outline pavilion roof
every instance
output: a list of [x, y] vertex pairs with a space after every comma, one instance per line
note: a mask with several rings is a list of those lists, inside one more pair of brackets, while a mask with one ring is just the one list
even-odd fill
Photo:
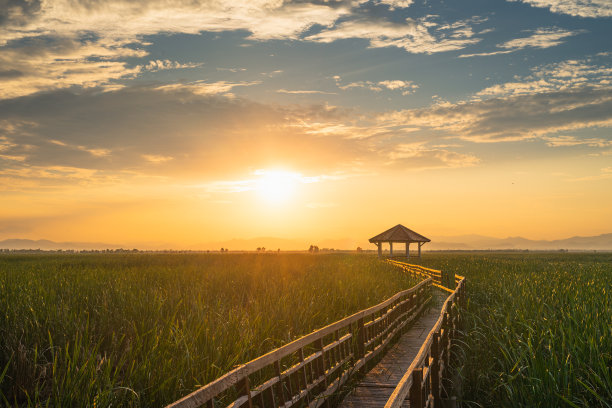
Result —
[[382, 242], [430, 242], [431, 240], [411, 230], [400, 224], [399, 224], [391, 228], [374, 237], [369, 239], [369, 242], [373, 243]]

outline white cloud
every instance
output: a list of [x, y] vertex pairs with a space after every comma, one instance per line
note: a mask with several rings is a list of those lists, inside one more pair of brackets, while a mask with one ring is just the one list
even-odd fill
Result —
[[155, 88], [156, 90], [173, 92], [178, 91], [187, 91], [197, 95], [205, 95], [226, 94], [236, 87], [257, 85], [261, 83], [260, 81], [242, 82], [236, 82], [220, 81], [214, 82], [196, 81], [189, 83], [181, 83], [162, 85]]
[[563, 43], [562, 39], [584, 32], [580, 30], [572, 31], [554, 27], [552, 28], [542, 28], [535, 30], [531, 36], [527, 37], [514, 39], [499, 45], [498, 47], [511, 50], [519, 50], [527, 47], [538, 48], [548, 48], [559, 45]]
[[[608, 17], [612, 16], [612, 3], [608, 0], [521, 0], [525, 3], [535, 7], [546, 8], [550, 9], [551, 12], [582, 17]], [[507, 0], [510, 1], [519, 1], [517, 0]]]
[[228, 1], [204, 0], [138, 0], [134, 1], [112, 0], [99, 2], [86, 0], [42, 0], [27, 7], [10, 7], [0, 26], [0, 64], [3, 72], [0, 98], [11, 98], [47, 90], [76, 86], [83, 87], [104, 86], [114, 89], [121, 87], [116, 81], [136, 76], [144, 70], [191, 68], [198, 66], [195, 62], [183, 64], [166, 60], [151, 61], [144, 66], [131, 66], [123, 60], [128, 57], [146, 57], [144, 36], [162, 33], [186, 33], [195, 34], [205, 31], [247, 30], [251, 40], [296, 39], [306, 30], [315, 24], [330, 25], [340, 17], [349, 13], [350, 9], [344, 6], [332, 7], [320, 4], [284, 2], [276, 0]]
[[340, 76], [335, 76], [334, 79], [338, 87], [343, 90], [358, 88], [364, 88], [376, 92], [380, 92], [386, 89], [393, 91], [398, 90], [402, 92], [402, 95], [408, 95], [420, 87], [411, 81], [395, 80], [385, 80], [376, 82], [368, 81], [361, 81], [353, 82], [343, 85], [342, 86]]
[[[601, 89], [612, 87], [612, 67], [605, 61], [599, 61], [588, 58], [581, 60], [569, 60], [533, 68], [531, 74], [523, 78], [517, 78], [517, 81], [493, 85], [478, 92], [476, 97], [500, 97], [514, 95], [526, 95], [558, 91], [567, 91], [587, 87]], [[609, 56], [597, 56], [603, 59]]]
[[334, 95], [337, 93], [315, 90], [293, 90], [279, 89], [275, 92], [279, 93], [290, 94], [321, 94]]
[[68, 39], [30, 41], [28, 45], [18, 48], [3, 48], [0, 53], [0, 64], [3, 72], [8, 73], [1, 78], [0, 99], [13, 98], [41, 91], [79, 86], [84, 88], [105, 86], [110, 85], [111, 81], [135, 76], [141, 72], [141, 66], [130, 67], [127, 63], [117, 60], [126, 57], [141, 57], [147, 54], [143, 50], [128, 48], [123, 44], [112, 41], [88, 42], [83, 43]]
[[402, 24], [385, 20], [351, 20], [342, 22], [330, 28], [309, 36], [304, 39], [317, 42], [328, 43], [343, 39], [365, 39], [369, 41], [369, 45], [374, 48], [393, 47], [402, 48], [411, 53], [424, 53], [429, 54], [461, 49], [469, 45], [477, 43], [481, 40], [475, 37], [470, 24], [479, 23], [485, 20], [476, 18], [443, 25], [435, 22], [433, 17], [428, 17], [417, 20], [406, 19]]
[[314, 24], [330, 25], [339, 17], [350, 12], [346, 7], [332, 7], [310, 3], [294, 3], [275, 0], [252, 0], [247, 2], [240, 0], [217, 1], [211, 0], [176, 0], [172, 1], [158, 0], [109, 0], [102, 2], [93, 2], [85, 0], [48, 0], [41, 2], [40, 11], [23, 19], [17, 24], [10, 24], [0, 30], [0, 39], [7, 41], [28, 36], [51, 35], [66, 37], [74, 37], [83, 32], [95, 32], [106, 38], [137, 40], [141, 36], [165, 32], [195, 34], [206, 31], [248, 30], [251, 34], [250, 39], [262, 39], [294, 38]]
[[413, 5], [413, 0], [379, 0], [378, 3], [380, 4], [384, 4], [389, 6], [390, 10], [393, 10], [399, 8], [408, 8], [412, 3]]
[[563, 44], [563, 39], [585, 32], [582, 30], [578, 30], [572, 31], [554, 27], [552, 28], [541, 28], [534, 31], [532, 35], [526, 37], [514, 39], [497, 45], [497, 47], [503, 49], [496, 51], [479, 53], [463, 54], [458, 57], [462, 58], [481, 56], [488, 56], [512, 53], [527, 48], [548, 48]]
[[144, 66], [144, 69], [149, 71], [153, 71], [153, 72], [162, 70], [179, 69], [194, 68], [201, 67], [204, 63], [196, 63], [190, 62], [184, 63], [180, 63], [176, 61], [172, 61], [167, 59], [163, 60], [152, 60]]
[[465, 101], [454, 103], [435, 104], [427, 108], [403, 110], [380, 115], [378, 121], [388, 126], [409, 126], [438, 131], [450, 138], [456, 138], [478, 142], [496, 142], [524, 140], [552, 136], [556, 133], [582, 129], [612, 126], [612, 90], [606, 88], [602, 89], [581, 88], [572, 90], [542, 93], [532, 92], [506, 95], [484, 100]]

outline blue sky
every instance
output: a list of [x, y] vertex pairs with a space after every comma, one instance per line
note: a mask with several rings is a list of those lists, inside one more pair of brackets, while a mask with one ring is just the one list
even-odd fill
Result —
[[[417, 221], [441, 234], [478, 232], [501, 236], [521, 233], [521, 222], [501, 222], [492, 207], [529, 220], [533, 238], [556, 238], [570, 235], [603, 233], [612, 230], [612, 214], [605, 203], [612, 191], [612, 4], [609, 0], [437, 1], [406, 0], [286, 1], [279, 0], [233, 1], [38, 1], [6, 0], [0, 6], [0, 193], [4, 202], [3, 236], [94, 239], [85, 230], [58, 231], [62, 221], [80, 214], [84, 226], [104, 224], [94, 208], [104, 208], [124, 219], [143, 202], [156, 202], [151, 217], [162, 217], [190, 201], [188, 214], [223, 204], [222, 217], [201, 223], [212, 231], [226, 229], [227, 238], [272, 234], [290, 236], [290, 231], [255, 223], [246, 232], [230, 225], [248, 201], [242, 187], [274, 168], [295, 174], [321, 187], [283, 209], [288, 215], [306, 207], [314, 219], [337, 219], [339, 229], [362, 209], [354, 203], [357, 190], [396, 185], [402, 180], [418, 178], [432, 198], [415, 209], [427, 211], [449, 182], [466, 187], [457, 198], [475, 209], [462, 225], [447, 226], [458, 215], [449, 205], [446, 226], [430, 220]], [[527, 201], [539, 198], [541, 208], [554, 207], [545, 221], [533, 223], [530, 208], [509, 204], [508, 196]], [[400, 215], [382, 207], [383, 215], [370, 221], [373, 229], [391, 223]], [[301, 222], [291, 228], [303, 236], [334, 233], [332, 228], [317, 230]], [[510, 193], [499, 186], [523, 179], [526, 186]], [[490, 193], [488, 208], [479, 210], [474, 196]], [[169, 241], [186, 243], [176, 237], [197, 235], [177, 228]], [[393, 192], [393, 200], [407, 200], [406, 192]], [[125, 230], [102, 235], [117, 241]], [[268, 217], [268, 210], [250, 215]], [[145, 238], [135, 233], [130, 239], [137, 241]], [[363, 234], [355, 227], [348, 235]], [[489, 176], [499, 183], [492, 188]], [[160, 197], [176, 197], [165, 203]]]

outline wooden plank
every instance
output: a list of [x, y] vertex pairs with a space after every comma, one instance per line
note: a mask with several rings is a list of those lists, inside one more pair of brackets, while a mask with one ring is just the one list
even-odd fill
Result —
[[[343, 408], [364, 407], [383, 407], [419, 351], [422, 344], [431, 329], [439, 317], [440, 308], [446, 296], [437, 290], [432, 299], [431, 306], [421, 317], [415, 320], [413, 324], [386, 353], [378, 364], [369, 371], [358, 385], [344, 399], [339, 407]], [[420, 312], [424, 305], [418, 304], [416, 313]]]

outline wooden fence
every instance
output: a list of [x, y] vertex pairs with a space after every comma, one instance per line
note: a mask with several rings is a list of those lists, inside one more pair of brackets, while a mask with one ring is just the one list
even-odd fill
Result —
[[[457, 275], [452, 276], [452, 280], [457, 284], [453, 291], [442, 286], [443, 277], [441, 273], [437, 274], [431, 273], [435, 285], [451, 292], [441, 308], [440, 316], [421, 347], [417, 355], [400, 381], [385, 405], [385, 408], [396, 408], [401, 407], [407, 398], [410, 402], [410, 408], [435, 407], [440, 407], [443, 398], [448, 398], [447, 389], [443, 382], [448, 380], [448, 372], [451, 343], [457, 334], [457, 328], [460, 321], [459, 306], [465, 299], [465, 277]], [[388, 261], [414, 273], [422, 273], [429, 276], [430, 269], [390, 260]]]
[[444, 290], [450, 289], [449, 292], [453, 292], [463, 277], [454, 274], [454, 273], [447, 271], [442, 271], [424, 267], [419, 265], [409, 264], [392, 258], [387, 260], [387, 262], [401, 268], [407, 273], [426, 278], [431, 277], [433, 281], [433, 285]]
[[168, 406], [174, 408], [216, 407], [251, 408], [305, 406], [312, 408], [329, 405], [329, 399], [347, 380], [350, 376], [386, 348], [408, 323], [415, 319], [430, 299], [430, 289], [433, 284], [433, 278], [429, 276], [414, 287], [398, 293], [380, 304], [359, 312], [307, 335], [236, 368], [223, 376]]

